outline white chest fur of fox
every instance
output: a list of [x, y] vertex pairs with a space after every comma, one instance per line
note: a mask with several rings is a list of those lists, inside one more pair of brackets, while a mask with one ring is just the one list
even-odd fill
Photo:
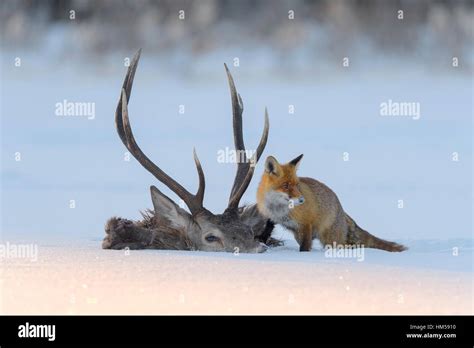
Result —
[[290, 217], [290, 199], [288, 195], [282, 192], [274, 191], [270, 191], [266, 193], [262, 207], [262, 211], [263, 215], [269, 218], [276, 224], [280, 224], [289, 229], [293, 231], [298, 228], [298, 223]]

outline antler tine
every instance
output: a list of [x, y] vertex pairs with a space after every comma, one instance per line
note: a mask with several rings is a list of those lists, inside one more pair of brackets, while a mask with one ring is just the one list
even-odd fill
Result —
[[203, 207], [203, 203], [205, 188], [205, 178], [203, 170], [195, 149], [193, 149], [193, 155], [197, 171], [198, 172], [199, 182], [198, 190], [195, 196], [197, 200], [201, 207]]
[[266, 107], [265, 106], [264, 126], [264, 127], [260, 141], [256, 151], [256, 162], [254, 163], [257, 163], [261, 156], [266, 146], [267, 140], [268, 140], [269, 130], [269, 120], [268, 111]]
[[268, 113], [266, 108], [265, 111], [265, 121], [263, 133], [255, 155], [250, 160], [247, 156], [243, 139], [242, 115], [243, 111], [243, 103], [240, 94], [237, 92], [233, 78], [226, 64], [224, 64], [228, 79], [231, 96], [233, 117], [234, 144], [237, 151], [244, 156], [244, 161], [239, 161], [237, 164], [237, 170], [230, 196], [229, 198], [228, 209], [235, 209], [237, 208], [241, 198], [248, 186], [252, 178], [255, 166], [264, 150], [268, 138], [269, 126]]
[[126, 93], [126, 102], [128, 103], [131, 93], [134, 78], [136, 70], [141, 53], [141, 49], [139, 49], [133, 58], [128, 68], [122, 87], [119, 100], [116, 111], [115, 118], [116, 128], [118, 132], [120, 138], [127, 148], [127, 144], [123, 128], [123, 124], [121, 115], [122, 109], [122, 90], [124, 89]]
[[241, 198], [250, 184], [256, 165], [263, 152], [267, 142], [269, 131], [269, 121], [267, 109], [265, 109], [265, 120], [264, 129], [260, 141], [256, 151], [250, 160], [250, 163], [248, 171], [241, 183], [238, 190], [233, 194], [229, 200], [228, 208], [233, 209], [237, 209]]
[[241, 198], [247, 189], [251, 181], [255, 169], [256, 161], [256, 154], [254, 154], [251, 158], [250, 160], [252, 164], [253, 165], [250, 165], [248, 170], [241, 184], [238, 189], [234, 194], [234, 195], [230, 197], [228, 205], [228, 209], [231, 210], [237, 209]]
[[243, 161], [238, 161], [237, 166], [237, 170], [229, 199], [231, 199], [239, 188], [243, 179], [248, 171], [249, 166], [244, 144], [243, 135], [242, 117], [243, 109], [243, 103], [241, 98], [236, 89], [233, 78], [226, 64], [224, 63], [228, 79], [231, 97], [233, 120], [233, 132], [235, 149], [244, 156]]
[[242, 123], [243, 103], [240, 95], [236, 90], [235, 84], [232, 76], [226, 64], [224, 63], [228, 79], [231, 95], [232, 106], [233, 116], [234, 140], [236, 150], [245, 150], [244, 142], [243, 140]]
[[196, 195], [193, 195], [177, 182], [163, 171], [148, 158], [142, 151], [136, 142], [131, 128], [128, 113], [128, 102], [132, 88], [134, 77], [141, 51], [140, 49], [133, 59], [124, 81], [121, 96], [116, 111], [115, 120], [118, 134], [124, 144], [133, 156], [137, 159], [140, 164], [182, 199], [189, 208], [193, 215], [200, 211], [204, 210], [203, 203], [205, 184], [205, 179], [201, 164], [195, 152], [194, 153], [194, 158], [199, 178], [199, 187]]

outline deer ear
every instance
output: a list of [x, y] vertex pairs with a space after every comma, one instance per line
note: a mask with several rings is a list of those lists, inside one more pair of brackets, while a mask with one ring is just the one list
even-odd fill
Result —
[[265, 172], [269, 174], [277, 175], [278, 176], [280, 172], [280, 165], [276, 159], [272, 156], [268, 156], [265, 162]]
[[172, 227], [177, 228], [182, 228], [187, 227], [192, 220], [192, 216], [187, 212], [181, 208], [169, 198], [160, 191], [154, 186], [151, 186], [150, 189], [152, 201], [154, 207], [155, 215], [161, 218], [164, 218], [169, 221]]
[[300, 155], [294, 159], [289, 162], [289, 164], [295, 167], [296, 169], [297, 170], [301, 161], [301, 160], [303, 156], [303, 154]]

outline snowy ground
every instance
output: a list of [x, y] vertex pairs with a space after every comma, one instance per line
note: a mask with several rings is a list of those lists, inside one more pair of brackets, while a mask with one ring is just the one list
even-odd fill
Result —
[[[433, 239], [472, 238], [472, 83], [469, 73], [456, 71], [426, 72], [405, 62], [378, 62], [380, 66], [327, 72], [320, 70], [326, 65], [308, 65], [306, 76], [296, 76], [283, 70], [277, 75], [265, 70], [259, 73], [251, 61], [231, 70], [244, 102], [244, 129], [247, 148], [254, 149], [262, 132], [264, 106], [269, 108], [270, 132], [264, 156], [273, 155], [284, 162], [304, 152], [299, 172], [303, 176], [311, 176], [325, 183], [337, 193], [346, 211], [365, 229], [387, 239]], [[33, 57], [23, 56], [22, 68], [14, 68], [11, 57], [4, 55], [2, 61], [2, 208], [2, 231], [5, 239], [35, 238], [49, 241], [100, 238], [105, 220], [114, 215], [130, 218], [140, 218], [139, 209], [150, 208], [149, 185], [156, 184], [171, 197], [176, 197], [132, 159], [124, 160], [126, 150], [116, 134], [113, 117], [125, 70], [121, 56], [112, 62], [78, 66], [58, 58], [42, 65]], [[158, 58], [148, 57], [145, 50], [137, 72], [129, 110], [134, 133], [143, 151], [192, 192], [197, 188], [197, 177], [193, 167], [192, 148], [196, 147], [207, 178], [205, 204], [211, 211], [220, 212], [224, 210], [235, 171], [235, 164], [217, 162], [218, 151], [233, 147], [230, 98], [223, 63], [230, 60], [233, 52], [226, 52], [203, 63], [195, 62], [199, 70], [186, 76], [164, 71]], [[407, 117], [384, 117], [380, 115], [380, 103], [395, 100], [421, 103], [421, 117], [417, 121]], [[56, 116], [55, 104], [67, 101], [95, 103], [95, 119], [79, 116]], [[263, 170], [260, 162], [242, 202], [255, 202], [255, 192]], [[289, 105], [295, 105], [295, 114], [288, 114]], [[185, 114], [179, 114], [179, 105], [185, 105]], [[346, 151], [350, 161], [342, 160]], [[453, 161], [453, 153], [457, 153], [457, 161]]]
[[[245, 139], [250, 150], [256, 145], [263, 126], [263, 108], [268, 105], [271, 123], [269, 140], [264, 156], [272, 154], [284, 162], [304, 152], [300, 173], [323, 181], [337, 193], [346, 211], [363, 227], [377, 236], [409, 245], [410, 251], [394, 254], [366, 249], [363, 261], [326, 258], [321, 250], [302, 255], [289, 235], [287, 245], [260, 255], [156, 251], [113, 251], [100, 249], [104, 223], [111, 216], [139, 218], [138, 210], [151, 207], [148, 188], [157, 181], [134, 160], [124, 161], [125, 149], [115, 133], [113, 115], [124, 73], [123, 56], [110, 61], [73, 63], [62, 57], [43, 59], [20, 52], [2, 52], [2, 139], [1, 242], [38, 243], [38, 262], [12, 258], [0, 259], [0, 313], [75, 313], [265, 313], [436, 314], [473, 313], [472, 202], [472, 74], [443, 67], [435, 71], [403, 61], [375, 60], [371, 66], [327, 71], [321, 62], [306, 64], [303, 76], [276, 66], [265, 71], [266, 59], [254, 60], [241, 54], [241, 67], [231, 69], [245, 104], [244, 119]], [[192, 161], [192, 147], [196, 146], [207, 178], [205, 205], [215, 213], [224, 210], [235, 169], [233, 164], [221, 164], [216, 161], [218, 151], [232, 146], [230, 98], [222, 62], [231, 63], [236, 51], [221, 52], [185, 68], [178, 64], [168, 72], [156, 57], [147, 56], [145, 49], [137, 74], [129, 111], [136, 138], [146, 153], [193, 192], [197, 182]], [[390, 100], [421, 103], [421, 119], [381, 117], [379, 103]], [[96, 118], [56, 116], [55, 104], [64, 100], [95, 103]], [[253, 202], [262, 167], [260, 162], [243, 202]], [[22, 56], [22, 67], [13, 67], [13, 57]], [[180, 104], [185, 105], [185, 114], [177, 113]], [[289, 105], [295, 105], [295, 114], [288, 114]], [[349, 152], [350, 161], [343, 161], [343, 152]], [[458, 153], [458, 161], [453, 161], [453, 152]]]
[[310, 253], [299, 253], [296, 244], [287, 233], [281, 233], [282, 238], [288, 238], [285, 246], [275, 248], [264, 254], [242, 254], [164, 251], [119, 251], [101, 250], [98, 242], [83, 243], [79, 245], [43, 245], [39, 247], [37, 262], [10, 258], [0, 266], [2, 297], [1, 313], [8, 314], [473, 314], [472, 248], [461, 246], [456, 257], [450, 250], [453, 245], [460, 246], [460, 241], [426, 242], [421, 245], [406, 243], [413, 248], [401, 255], [375, 250], [365, 250], [364, 260], [326, 258], [323, 250], [314, 250]]

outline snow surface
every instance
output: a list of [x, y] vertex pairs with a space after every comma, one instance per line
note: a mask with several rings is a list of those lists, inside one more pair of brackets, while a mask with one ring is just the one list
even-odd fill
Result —
[[[124, 74], [123, 57], [93, 63], [87, 60], [74, 63], [61, 56], [48, 60], [21, 52], [2, 52], [2, 144], [1, 241], [39, 244], [38, 262], [12, 258], [0, 260], [1, 314], [82, 313], [242, 313], [373, 314], [377, 313], [436, 314], [473, 313], [472, 194], [472, 76], [468, 72], [448, 70], [430, 71], [406, 61], [380, 61], [364, 67], [326, 71], [323, 64], [303, 64], [308, 70], [299, 75], [280, 67], [264, 71], [265, 59], [261, 57], [256, 63], [242, 54], [240, 68], [230, 67], [245, 104], [244, 119], [245, 138], [248, 149], [255, 147], [262, 131], [264, 107], [268, 105], [271, 125], [269, 140], [264, 156], [271, 154], [284, 162], [304, 152], [299, 174], [320, 179], [337, 193], [346, 211], [364, 228], [382, 238], [401, 242], [411, 247], [407, 252], [394, 254], [366, 249], [364, 261], [325, 258], [323, 250], [300, 254], [291, 236], [286, 234], [287, 245], [259, 255], [158, 251], [113, 251], [100, 249], [105, 221], [112, 216], [139, 218], [139, 210], [151, 207], [148, 185], [156, 184], [172, 197], [176, 197], [160, 184], [134, 160], [123, 161], [125, 149], [115, 133], [113, 116]], [[205, 205], [214, 212], [224, 211], [236, 166], [217, 163], [217, 151], [233, 146], [231, 128], [231, 106], [223, 62], [231, 63], [234, 51], [219, 52], [184, 69], [186, 73], [177, 74], [179, 66], [167, 71], [156, 57], [148, 57], [145, 50], [138, 69], [129, 109], [134, 133], [145, 153], [192, 192], [198, 186], [191, 151], [195, 145], [207, 178]], [[380, 117], [379, 104], [388, 100], [421, 102], [421, 119]], [[59, 117], [54, 114], [55, 104], [64, 100], [97, 103], [94, 121], [81, 117]], [[253, 202], [262, 167], [260, 162], [243, 202]], [[22, 56], [22, 68], [13, 67], [13, 56]], [[289, 104], [295, 105], [295, 115], [287, 114]], [[185, 115], [177, 113], [180, 103], [185, 105]], [[348, 162], [342, 161], [343, 151], [351, 154]], [[459, 152], [459, 162], [452, 161], [452, 152]], [[15, 152], [21, 152], [21, 161], [15, 161]], [[398, 208], [398, 200], [404, 200], [403, 210]], [[70, 200], [75, 200], [75, 209], [70, 209]]]
[[[472, 238], [472, 83], [468, 73], [424, 72], [411, 66], [386, 64], [383, 68], [325, 73], [309, 70], [306, 77], [265, 74], [249, 74], [244, 64], [231, 70], [245, 105], [244, 125], [247, 148], [254, 149], [262, 132], [264, 107], [269, 108], [270, 134], [264, 157], [271, 154], [284, 161], [305, 153], [300, 168], [300, 175], [313, 177], [325, 183], [337, 193], [346, 211], [365, 229], [387, 239], [431, 239]], [[125, 71], [121, 57], [112, 65], [79, 65], [59, 60], [44, 66], [31, 57], [24, 56], [22, 69], [16, 68], [4, 57], [2, 100], [2, 232], [11, 239], [36, 237], [41, 240], [91, 239], [101, 237], [105, 220], [114, 215], [139, 219], [139, 210], [151, 207], [149, 185], [156, 184], [172, 197], [177, 198], [134, 160], [124, 161], [125, 148], [116, 134], [113, 117]], [[161, 70], [158, 61], [144, 52], [137, 73], [129, 108], [135, 136], [146, 154], [191, 191], [197, 189], [197, 176], [193, 167], [192, 148], [196, 147], [207, 178], [205, 205], [212, 211], [223, 212], [235, 171], [235, 164], [217, 162], [218, 151], [233, 146], [230, 97], [222, 62], [229, 61], [230, 53], [221, 53], [220, 63], [208, 62], [206, 71], [180, 77]], [[389, 99], [421, 102], [420, 120], [379, 116], [379, 104]], [[83, 117], [61, 117], [55, 115], [55, 104], [64, 100], [96, 103], [96, 116], [93, 121]], [[263, 169], [260, 162], [242, 202], [255, 202], [255, 192]], [[178, 114], [179, 104], [185, 105], [185, 115]], [[288, 114], [289, 104], [295, 105], [295, 115]], [[452, 152], [459, 153], [459, 162], [452, 161]], [[21, 162], [15, 161], [15, 152], [21, 152]], [[343, 161], [343, 152], [349, 152], [349, 161]], [[398, 208], [398, 200], [405, 202], [402, 210]], [[70, 209], [70, 200], [75, 200], [75, 209]]]
[[0, 267], [2, 295], [1, 313], [6, 314], [469, 314], [473, 314], [472, 287], [472, 249], [460, 248], [458, 257], [444, 250], [413, 250], [396, 254], [375, 250], [365, 250], [364, 261], [353, 259], [333, 259], [325, 257], [324, 251], [316, 249], [309, 253], [299, 253], [297, 246], [288, 234], [282, 233], [280, 237], [289, 238], [284, 247], [277, 247], [264, 254], [244, 254], [146, 250], [138, 251], [124, 251], [101, 250], [99, 242], [66, 245], [43, 245], [39, 247], [38, 261], [33, 262], [22, 259], [7, 258]]

